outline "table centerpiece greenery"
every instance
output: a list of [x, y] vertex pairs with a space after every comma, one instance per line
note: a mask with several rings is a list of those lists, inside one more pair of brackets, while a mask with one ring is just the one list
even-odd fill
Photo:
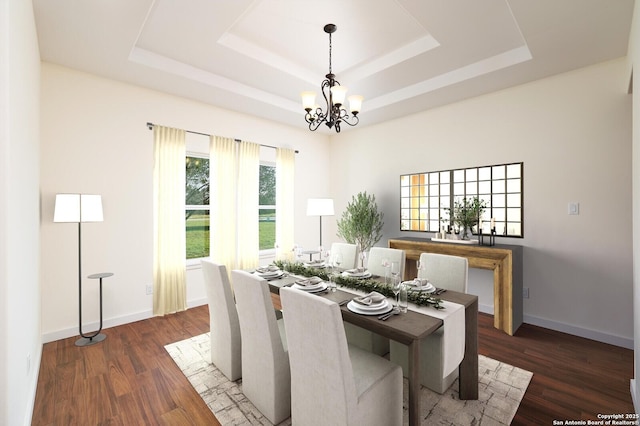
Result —
[[[340, 286], [366, 292], [376, 291], [387, 297], [395, 297], [390, 285], [388, 285], [373, 278], [369, 279], [363, 279], [344, 276], [340, 273], [336, 273], [331, 278]], [[277, 260], [273, 264], [282, 270], [294, 275], [306, 277], [316, 276], [320, 278], [324, 281], [329, 281], [331, 272], [325, 268], [306, 267], [303, 263]], [[430, 306], [439, 309], [444, 309], [441, 303], [442, 299], [432, 297], [430, 294], [420, 291], [412, 291], [408, 293], [408, 300], [420, 306]]]
[[368, 195], [365, 190], [352, 197], [341, 217], [337, 222], [337, 236], [341, 238], [348, 243], [352, 244], [356, 244], [360, 253], [365, 253], [379, 241], [382, 236], [383, 220], [384, 214], [378, 210], [377, 204], [374, 195]]

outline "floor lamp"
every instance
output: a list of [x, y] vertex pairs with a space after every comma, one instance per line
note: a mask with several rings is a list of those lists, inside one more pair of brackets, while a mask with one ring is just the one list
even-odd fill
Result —
[[97, 332], [90, 334], [84, 334], [82, 330], [82, 272], [81, 227], [83, 222], [103, 222], [103, 216], [101, 195], [75, 194], [57, 194], [56, 198], [54, 214], [54, 222], [69, 223], [78, 223], [78, 269], [79, 301], [79, 330], [81, 338], [75, 342], [75, 346], [85, 346], [94, 344], [104, 340], [106, 336]]
[[308, 199], [307, 206], [307, 216], [320, 216], [320, 247], [322, 247], [322, 216], [334, 216], [334, 206], [333, 199], [323, 198], [312, 198]]

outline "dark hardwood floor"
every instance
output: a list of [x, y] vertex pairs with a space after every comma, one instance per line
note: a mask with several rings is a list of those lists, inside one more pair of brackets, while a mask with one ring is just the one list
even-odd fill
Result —
[[76, 337], [44, 344], [32, 421], [34, 425], [220, 425], [216, 419], [165, 350], [164, 345], [188, 338], [209, 331], [208, 307], [203, 306], [164, 317], [157, 317], [104, 330], [106, 340], [93, 346], [80, 348], [74, 345]]
[[[215, 425], [219, 424], [164, 349], [164, 345], [208, 331], [208, 308], [203, 306], [162, 318], [154, 318], [104, 330], [107, 340], [94, 346], [82, 348], [74, 346], [76, 337], [44, 344], [32, 425]], [[492, 328], [493, 317], [480, 313], [479, 324], [479, 353], [534, 372], [534, 376], [513, 421], [513, 425], [552, 425], [554, 420], [597, 420], [597, 414], [630, 413], [634, 411], [630, 396], [629, 381], [633, 376], [633, 351], [524, 324], [513, 337]]]

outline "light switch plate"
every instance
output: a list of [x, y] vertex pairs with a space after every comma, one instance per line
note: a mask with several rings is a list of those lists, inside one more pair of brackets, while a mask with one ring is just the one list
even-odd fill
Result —
[[579, 203], [575, 202], [570, 202], [568, 205], [568, 214], [571, 215], [579, 215]]

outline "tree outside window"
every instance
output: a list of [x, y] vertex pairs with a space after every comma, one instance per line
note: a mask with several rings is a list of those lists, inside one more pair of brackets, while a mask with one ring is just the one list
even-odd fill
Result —
[[275, 207], [276, 201], [276, 185], [275, 166], [263, 164], [260, 165], [259, 184], [259, 236], [260, 240], [259, 245], [259, 250], [266, 250], [273, 249], [275, 243], [276, 211]]
[[[210, 253], [210, 210], [209, 159], [203, 156], [189, 155], [186, 159], [186, 197], [185, 202], [186, 232], [186, 259], [194, 259], [208, 257]], [[259, 250], [266, 250], [273, 249], [275, 242], [276, 195], [275, 166], [267, 164], [260, 165], [259, 182]]]
[[186, 156], [186, 197], [185, 201], [186, 231], [186, 258], [190, 259], [208, 257], [210, 253], [210, 213], [209, 208], [210, 196], [209, 173], [209, 159], [204, 157]]

